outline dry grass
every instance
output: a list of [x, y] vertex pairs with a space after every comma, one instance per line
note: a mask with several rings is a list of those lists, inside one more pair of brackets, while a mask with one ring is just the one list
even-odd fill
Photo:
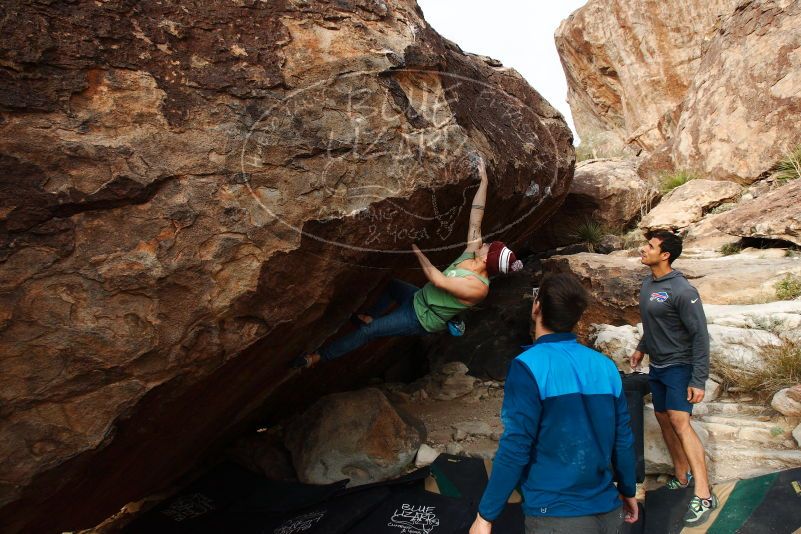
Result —
[[742, 251], [742, 247], [737, 243], [727, 243], [722, 246], [719, 250], [720, 254], [724, 256], [732, 255], [737, 254]]
[[775, 283], [776, 297], [781, 300], [792, 300], [801, 296], [801, 278], [788, 273], [785, 278]]
[[718, 375], [723, 381], [723, 387], [727, 389], [734, 387], [743, 392], [753, 394], [761, 398], [770, 398], [781, 389], [801, 383], [801, 343], [790, 340], [784, 340], [781, 346], [764, 348], [762, 354], [764, 366], [757, 368], [745, 370], [728, 367], [713, 363], [712, 368], [713, 373]]

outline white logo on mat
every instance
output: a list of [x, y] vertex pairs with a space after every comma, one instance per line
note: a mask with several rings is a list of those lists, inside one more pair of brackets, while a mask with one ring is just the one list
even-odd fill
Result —
[[326, 512], [325, 510], [321, 511], [308, 513], [288, 520], [279, 526], [274, 532], [274, 534], [291, 534], [304, 532], [310, 529], [323, 518]]
[[400, 510], [396, 509], [392, 516], [388, 525], [389, 526], [401, 529], [400, 534], [430, 534], [439, 524], [439, 520], [434, 512], [435, 506], [418, 506], [403, 504]]
[[175, 501], [167, 508], [160, 513], [170, 518], [174, 521], [179, 522], [189, 519], [201, 516], [215, 509], [214, 501], [208, 497], [200, 493], [196, 493], [190, 495], [184, 496]]

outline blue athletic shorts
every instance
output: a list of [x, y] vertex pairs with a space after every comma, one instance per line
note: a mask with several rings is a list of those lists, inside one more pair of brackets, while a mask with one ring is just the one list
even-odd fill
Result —
[[668, 410], [683, 411], [692, 414], [693, 404], [687, 400], [687, 390], [691, 377], [693, 366], [688, 364], [680, 364], [662, 368], [649, 367], [649, 385], [651, 389], [653, 406], [656, 412], [664, 412]]

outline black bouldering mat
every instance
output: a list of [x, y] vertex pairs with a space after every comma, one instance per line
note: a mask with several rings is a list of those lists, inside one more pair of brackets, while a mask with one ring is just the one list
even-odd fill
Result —
[[124, 531], [132, 533], [197, 533], [233, 531], [230, 526], [240, 519], [244, 509], [249, 513], [264, 516], [284, 515], [296, 510], [300, 510], [324, 501], [342, 492], [347, 481], [321, 486], [303, 484], [295, 482], [271, 481], [240, 466], [227, 462], [216, 466], [177, 495], [160, 504], [129, 525]]
[[637, 392], [642, 397], [650, 393], [649, 379], [649, 375], [645, 373], [635, 372], [625, 374], [627, 373], [620, 372], [622, 382], [624, 391], [629, 392]]
[[644, 438], [644, 424], [643, 399], [639, 392], [629, 391], [625, 391], [625, 394], [630, 416], [630, 426], [633, 436], [634, 441], [635, 463], [635, 476], [636, 482], [641, 483], [645, 480]]
[[[429, 483], [427, 488], [443, 495], [462, 499], [469, 508], [474, 518], [482, 496], [488, 482], [492, 467], [491, 461], [482, 459], [440, 454], [430, 468], [434, 486]], [[493, 531], [514, 534], [523, 534], [525, 529], [524, 524], [524, 515], [520, 504], [522, 500], [518, 492], [514, 491], [502, 513], [494, 522]]]
[[693, 487], [682, 490], [670, 490], [664, 487], [647, 493], [645, 506], [647, 511], [645, 531], [649, 534], [694, 534], [704, 532], [712, 534], [750, 533], [763, 534], [789, 534], [801, 528], [801, 468], [745, 479], [717, 484], [712, 487], [719, 500], [718, 508], [704, 525], [692, 528], [684, 528], [682, 520], [694, 492]]
[[315, 534], [344, 534], [348, 532], [366, 516], [393, 494], [392, 488], [386, 487], [375, 487], [356, 493], [347, 494], [325, 501], [325, 502], [287, 516], [266, 519], [253, 514], [245, 515], [237, 522], [235, 531], [271, 534], [288, 534], [292, 533]]
[[464, 500], [445, 496], [418, 489], [402, 489], [393, 491], [393, 495], [387, 499], [357, 525], [348, 532], [351, 534], [466, 534], [475, 516]]
[[637, 483], [642, 483], [645, 478], [644, 441], [644, 428], [643, 397], [651, 391], [648, 382], [648, 374], [636, 373], [625, 374], [621, 373], [621, 377], [629, 411], [631, 422], [630, 426], [634, 437], [635, 463], [635, 475]]

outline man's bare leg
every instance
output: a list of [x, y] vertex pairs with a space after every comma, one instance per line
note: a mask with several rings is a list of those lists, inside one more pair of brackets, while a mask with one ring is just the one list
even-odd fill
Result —
[[704, 452], [703, 445], [692, 427], [690, 423], [690, 414], [686, 412], [680, 411], [668, 410], [669, 421], [680, 441], [685, 456], [688, 462], [695, 481], [695, 494], [702, 498], [709, 498], [711, 494], [709, 486], [708, 476]]
[[672, 426], [669, 414], [674, 411], [667, 412], [655, 412], [656, 417], [661, 429], [663, 437], [674, 465], [675, 477], [683, 484], [687, 484], [687, 472], [690, 470], [691, 466], [683, 448], [683, 444]]

